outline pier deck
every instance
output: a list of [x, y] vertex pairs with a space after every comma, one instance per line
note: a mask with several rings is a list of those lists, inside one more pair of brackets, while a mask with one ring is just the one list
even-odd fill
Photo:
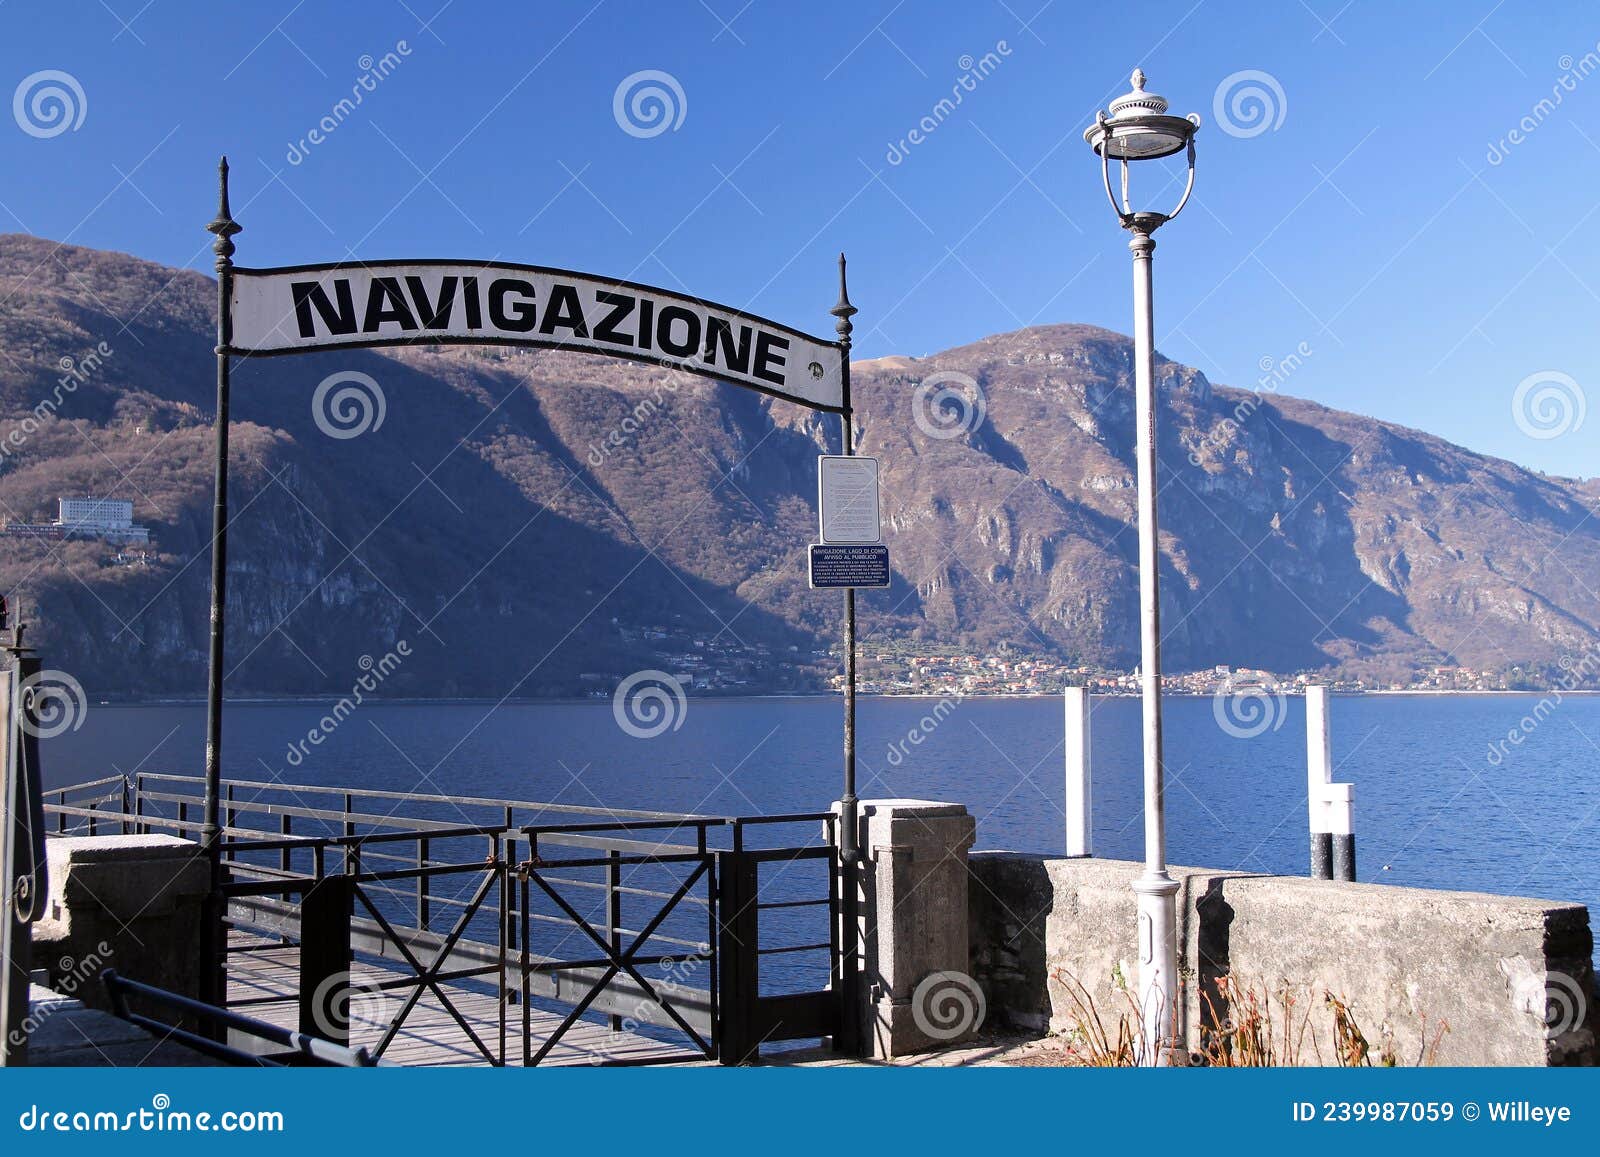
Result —
[[[237, 932], [230, 939], [228, 994], [230, 1003], [276, 997], [267, 1003], [246, 1005], [239, 1012], [287, 1028], [298, 1027], [298, 949]], [[485, 1066], [486, 1060], [434, 994], [428, 990], [406, 1018], [398, 1034], [383, 1055], [384, 1061], [407, 1066]], [[610, 1031], [607, 1026], [582, 1019], [565, 1033], [541, 1065], [574, 1066], [621, 1062], [660, 1062], [673, 1056], [684, 1056], [684, 1063], [698, 1063], [674, 1045], [632, 1033]], [[404, 988], [387, 990], [381, 999], [372, 995], [377, 984], [404, 978], [411, 973], [383, 965], [358, 961], [351, 971], [357, 991], [351, 1014], [351, 1046], [375, 1048], [392, 1016], [397, 1015], [410, 990]], [[499, 1050], [499, 1017], [495, 995], [440, 982], [452, 1004], [492, 1053]], [[507, 1065], [521, 1065], [521, 1006], [507, 1008]], [[530, 1014], [535, 1041], [547, 1038], [560, 1024], [564, 1015], [534, 1008]]]

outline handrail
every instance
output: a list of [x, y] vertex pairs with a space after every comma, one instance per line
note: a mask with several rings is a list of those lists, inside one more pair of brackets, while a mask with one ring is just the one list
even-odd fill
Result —
[[43, 795], [64, 795], [68, 793], [90, 789], [112, 783], [125, 784], [127, 779], [122, 775], [113, 775], [96, 780], [88, 781], [57, 788], [44, 789]]
[[[267, 781], [223, 780], [224, 787], [257, 788], [270, 791], [405, 800], [417, 802], [561, 812], [578, 815], [617, 816], [633, 819], [721, 819], [717, 817], [647, 810], [617, 808], [535, 801], [523, 801], [471, 796], [455, 796], [394, 791], [382, 789], [357, 789]], [[140, 772], [145, 780], [203, 784], [203, 777], [156, 772]]]
[[289, 1050], [299, 1063], [339, 1067], [371, 1067], [385, 1063], [372, 1057], [365, 1048], [353, 1049], [189, 998], [180, 994], [122, 977], [114, 970], [106, 970], [102, 975], [116, 1016], [165, 1040], [174, 1040], [194, 1050], [233, 1064], [283, 1068], [286, 1062], [216, 1042], [204, 1036], [132, 1011], [127, 1004], [130, 994], [227, 1029], [243, 1032]]
[[230, 842], [223, 845], [225, 851], [248, 852], [306, 848], [315, 846], [332, 847], [361, 846], [414, 840], [424, 833], [430, 840], [504, 835], [509, 829], [502, 825], [483, 825], [434, 828], [429, 828], [423, 833], [408, 831], [332, 836], [293, 836], [268, 839]]

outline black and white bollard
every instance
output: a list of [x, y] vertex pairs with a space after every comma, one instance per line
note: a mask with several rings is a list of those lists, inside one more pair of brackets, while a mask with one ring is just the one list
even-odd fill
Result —
[[1310, 834], [1310, 876], [1319, 879], [1355, 880], [1355, 855], [1353, 809], [1353, 784], [1334, 783], [1328, 712], [1328, 688], [1309, 684], [1305, 689], [1308, 772], [1308, 807]]
[[1092, 856], [1092, 783], [1090, 709], [1089, 693], [1087, 687], [1067, 687], [1064, 692], [1065, 726], [1065, 805], [1066, 853], [1068, 857]]
[[1346, 783], [1329, 783], [1327, 787], [1325, 808], [1331, 846], [1332, 879], [1352, 883], [1356, 878], [1355, 841], [1353, 819], [1353, 785]]

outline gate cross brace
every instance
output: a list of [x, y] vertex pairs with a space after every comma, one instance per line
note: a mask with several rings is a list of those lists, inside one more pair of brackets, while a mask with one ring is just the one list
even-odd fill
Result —
[[692, 871], [625, 951], [619, 952], [603, 937], [534, 869], [528, 874], [546, 893], [602, 951], [609, 964], [602, 976], [543, 1044], [533, 1058], [534, 1065], [543, 1058], [600, 994], [619, 971], [625, 971], [662, 1010], [668, 1014], [682, 1031], [693, 1040], [704, 1055], [713, 1056], [714, 1050], [655, 989], [633, 964], [633, 957], [706, 871], [706, 862], [702, 861]]
[[438, 974], [488, 893], [498, 871], [490, 871], [486, 875], [459, 920], [439, 948], [431, 964], [425, 968], [388, 921], [358, 885], [354, 893], [380, 926], [386, 936], [402, 953], [419, 979], [401, 1009], [373, 1051], [374, 1056], [382, 1056], [421, 997], [425, 987], [432, 990], [488, 1063], [492, 1065], [499, 1063], [487, 1047], [445, 994], [438, 981]]

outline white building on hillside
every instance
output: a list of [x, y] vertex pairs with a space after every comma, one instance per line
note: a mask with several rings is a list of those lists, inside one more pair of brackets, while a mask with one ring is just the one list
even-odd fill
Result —
[[59, 499], [57, 525], [68, 535], [100, 538], [115, 542], [143, 544], [149, 541], [149, 528], [132, 524], [133, 506], [131, 501], [123, 500], [86, 497]]

